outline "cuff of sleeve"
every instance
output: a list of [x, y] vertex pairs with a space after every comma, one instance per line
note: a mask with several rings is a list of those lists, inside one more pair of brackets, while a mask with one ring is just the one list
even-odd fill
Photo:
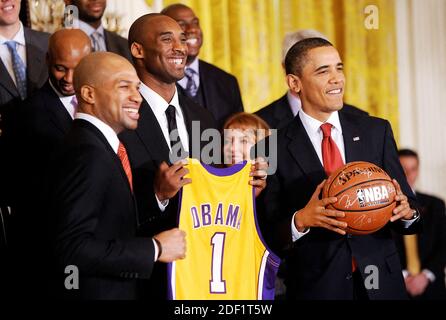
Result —
[[152, 239], [154, 246], [154, 261], [155, 263], [158, 259], [158, 255], [159, 249], [156, 241], [153, 237]]
[[431, 271], [427, 269], [423, 269], [422, 272], [428, 279], [431, 283], [435, 281], [436, 277], [435, 276]]
[[402, 273], [405, 280], [409, 275], [409, 272], [405, 269], [404, 270], [403, 268]]
[[162, 213], [163, 212], [164, 212], [166, 208], [169, 203], [169, 200], [168, 199], [163, 201], [160, 201], [157, 196], [155, 192], [155, 197], [158, 204], [158, 206]]
[[292, 241], [294, 242], [296, 241], [305, 235], [310, 231], [310, 228], [308, 228], [303, 232], [299, 232], [296, 227], [294, 223], [294, 219], [297, 212], [292, 216], [291, 225]]
[[419, 219], [419, 215], [416, 214], [415, 217], [409, 220], [401, 219], [400, 220], [403, 225], [403, 227], [407, 229], [408, 228], [416, 221]]

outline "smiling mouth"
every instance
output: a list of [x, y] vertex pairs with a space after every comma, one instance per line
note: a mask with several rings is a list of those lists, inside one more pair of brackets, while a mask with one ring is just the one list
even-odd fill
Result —
[[139, 109], [137, 108], [128, 107], [124, 107], [123, 109], [131, 119], [136, 120], [140, 119], [139, 118]]
[[183, 60], [185, 59], [182, 58], [176, 58], [172, 59], [168, 59], [169, 62], [174, 64], [177, 65], [181, 65], [183, 64]]
[[15, 6], [11, 4], [12, 5], [8, 5], [2, 8], [3, 11], [5, 12], [9, 12], [13, 10]]
[[336, 88], [338, 89], [334, 89], [326, 92], [326, 94], [333, 95], [337, 95], [342, 93], [342, 88]]
[[198, 39], [196, 38], [190, 38], [186, 40], [186, 43], [192, 45], [196, 45], [198, 43]]

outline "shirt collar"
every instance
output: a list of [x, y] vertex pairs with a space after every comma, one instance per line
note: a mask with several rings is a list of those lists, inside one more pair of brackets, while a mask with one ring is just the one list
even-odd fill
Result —
[[26, 45], [24, 32], [24, 28], [22, 23], [20, 21], [20, 27], [18, 31], [15, 36], [11, 39], [8, 39], [0, 35], [0, 43], [3, 44], [7, 41], [14, 41], [23, 46], [25, 46]]
[[81, 20], [79, 20], [79, 28], [83, 31], [89, 36], [91, 36], [93, 32], [97, 32], [103, 36], [104, 36], [104, 29], [102, 25], [101, 25], [96, 29], [92, 27], [92, 26]]
[[[302, 110], [299, 111], [299, 116], [307, 132], [311, 134], [315, 134], [320, 130], [320, 126], [324, 123], [308, 115]], [[339, 118], [339, 114], [337, 110], [330, 115], [330, 116], [325, 123], [329, 123], [342, 134], [342, 129]]]
[[299, 97], [293, 94], [292, 94], [290, 90], [288, 90], [287, 95], [287, 99], [291, 109], [293, 116], [295, 117], [301, 108], [301, 101]]
[[143, 83], [141, 83], [140, 88], [140, 92], [142, 96], [148, 103], [152, 110], [156, 114], [160, 114], [160, 113], [164, 114], [168, 107], [170, 105], [174, 106], [178, 113], [180, 109], [178, 92], [175, 86], [175, 92], [172, 101], [168, 102], [156, 92], [149, 87]]
[[120, 142], [114, 130], [107, 124], [101, 120], [89, 114], [77, 112], [75, 116], [75, 119], [81, 119], [89, 122], [93, 125], [103, 134], [114, 151], [117, 154]]
[[51, 78], [49, 79], [49, 83], [54, 92], [56, 93], [60, 100], [64, 101], [68, 101], [71, 102], [71, 101], [74, 96], [75, 95], [66, 96], [61, 93], [53, 84]]

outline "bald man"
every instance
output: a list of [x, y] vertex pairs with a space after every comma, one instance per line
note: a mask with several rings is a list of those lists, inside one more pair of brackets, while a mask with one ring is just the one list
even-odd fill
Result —
[[50, 212], [56, 224], [56, 256], [60, 273], [68, 266], [73, 265], [79, 269], [79, 290], [65, 290], [67, 294], [83, 299], [138, 299], [137, 286], [139, 280], [149, 278], [155, 261], [168, 262], [185, 257], [185, 233], [177, 229], [170, 230], [149, 238], [136, 238], [138, 222], [136, 205], [133, 194], [132, 177], [125, 149], [116, 135], [124, 130], [133, 130], [138, 126], [139, 110], [142, 99], [138, 91], [140, 82], [132, 65], [124, 58], [112, 53], [96, 52], [83, 59], [75, 70], [74, 85], [79, 104], [73, 125], [52, 163], [53, 170], [49, 180], [50, 187], [48, 195]]

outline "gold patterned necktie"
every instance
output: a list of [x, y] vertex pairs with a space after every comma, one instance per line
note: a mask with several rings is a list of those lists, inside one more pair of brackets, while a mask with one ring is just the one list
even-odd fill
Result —
[[408, 271], [411, 275], [416, 275], [420, 273], [421, 269], [421, 265], [419, 257], [418, 250], [417, 235], [415, 234], [413, 235], [405, 235], [404, 238], [406, 257], [406, 267]]

